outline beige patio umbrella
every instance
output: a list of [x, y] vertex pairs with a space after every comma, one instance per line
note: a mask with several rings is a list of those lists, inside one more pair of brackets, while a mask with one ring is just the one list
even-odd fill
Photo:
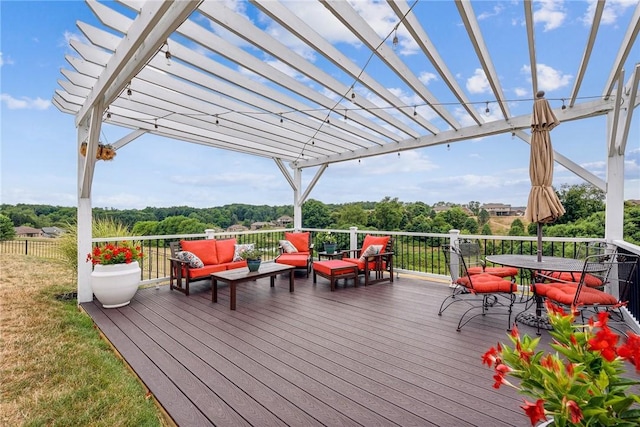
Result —
[[553, 222], [566, 212], [552, 187], [554, 160], [550, 135], [550, 131], [560, 123], [553, 112], [548, 102], [544, 97], [544, 91], [539, 91], [536, 95], [531, 122], [530, 161], [530, 178], [532, 186], [528, 200], [525, 216], [529, 221], [537, 223], [537, 234], [538, 246], [537, 255], [540, 262], [542, 254], [542, 224]]

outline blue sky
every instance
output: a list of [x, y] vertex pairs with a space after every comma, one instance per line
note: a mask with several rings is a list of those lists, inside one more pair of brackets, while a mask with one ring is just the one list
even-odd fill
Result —
[[[82, 36], [74, 23], [78, 20], [98, 25], [83, 1], [2, 1], [0, 58], [1, 182], [0, 203], [27, 203], [75, 206], [77, 201], [77, 150], [74, 117], [60, 112], [50, 103], [63, 68], [71, 69], [64, 57], [74, 52], [68, 47], [68, 39]], [[524, 207], [529, 192], [528, 145], [510, 134], [440, 146], [330, 166], [309, 196], [325, 203], [341, 203], [364, 200], [376, 202], [389, 195], [405, 202], [421, 201], [431, 205], [440, 201], [463, 203], [471, 201], [506, 203]], [[291, 189], [273, 161], [153, 136], [148, 134], [123, 147], [112, 162], [97, 162], [92, 198], [93, 206], [120, 209], [185, 205], [203, 208], [233, 203], [278, 205], [293, 204]], [[584, 23], [594, 2], [570, 1], [534, 2], [539, 81], [555, 109], [570, 94], [590, 26]], [[472, 3], [497, 70], [514, 116], [531, 112], [531, 85], [527, 77], [528, 57], [521, 2], [513, 1]], [[463, 51], [446, 48], [447, 43], [465, 39], [460, 19], [450, 1], [420, 2], [415, 12], [433, 15], [433, 26], [426, 29], [463, 88], [483, 112], [488, 94], [485, 79]], [[591, 60], [579, 97], [600, 96], [619, 44], [626, 31], [637, 1], [608, 1], [596, 44], [597, 56]], [[605, 143], [606, 119], [602, 117], [560, 124], [552, 133], [554, 149], [598, 176], [605, 177], [606, 158]], [[640, 111], [636, 110], [627, 147], [625, 194], [626, 199], [640, 199]], [[378, 3], [363, 0], [356, 2], [381, 35], [389, 32], [388, 8]], [[315, 15], [318, 22], [349, 57], [363, 64], [367, 56], [342, 33]], [[420, 78], [443, 102], [450, 101], [434, 71], [425, 66]], [[554, 186], [581, 184], [583, 180], [556, 164]], [[399, 53], [415, 71], [417, 57], [400, 33]], [[130, 131], [104, 125], [102, 141], [115, 142]], [[381, 82], [409, 104], [415, 103], [394, 78]], [[633, 64], [640, 61], [640, 44], [637, 40], [625, 67], [629, 78]], [[265, 17], [249, 16], [254, 22], [276, 34], [280, 29]], [[290, 5], [300, 16], [314, 11], [301, 2]], [[292, 45], [301, 55], [314, 55], [298, 45]], [[314, 173], [305, 169], [303, 180], [308, 181]], [[375, 76], [376, 62], [366, 71]], [[248, 10], [242, 2], [237, 5], [241, 12]], [[494, 104], [490, 115], [498, 113]]]

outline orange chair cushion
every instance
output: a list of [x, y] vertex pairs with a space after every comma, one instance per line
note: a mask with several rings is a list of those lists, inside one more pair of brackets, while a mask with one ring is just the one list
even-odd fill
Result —
[[299, 252], [309, 252], [310, 243], [310, 232], [285, 232], [284, 235], [286, 240], [293, 244]]
[[477, 275], [461, 277], [455, 282], [466, 287], [476, 293], [487, 293], [504, 292], [508, 293], [517, 291], [517, 286], [516, 284], [502, 278], [487, 273], [477, 274]]
[[[314, 271], [327, 276], [331, 276], [333, 271], [334, 277], [346, 274], [353, 274], [355, 265], [351, 263], [339, 260], [330, 260], [326, 261], [320, 261], [314, 262], [313, 267]], [[335, 271], [333, 270], [343, 269], [345, 270]]]
[[309, 259], [309, 256], [304, 254], [296, 253], [286, 254], [286, 253], [278, 256], [275, 260], [276, 263], [280, 263], [297, 267], [307, 267]]
[[[364, 271], [365, 269], [365, 261], [362, 261], [358, 258], [343, 258], [342, 260], [346, 262], [352, 263], [357, 265], [360, 271]], [[368, 265], [369, 270], [373, 270], [372, 271], [376, 269], [376, 262], [374, 261], [369, 261], [369, 267]], [[386, 270], [386, 261], [382, 260], [382, 270]]]
[[369, 245], [382, 245], [382, 252], [385, 252], [388, 243], [390, 239], [390, 236], [378, 236], [366, 235], [361, 248], [361, 253], [364, 253]]
[[467, 269], [468, 274], [473, 275], [479, 274], [486, 273], [499, 277], [515, 277], [518, 273], [518, 269], [513, 267], [486, 267], [483, 272], [481, 265], [476, 267], [471, 267]]
[[[594, 288], [584, 287], [581, 290], [578, 300], [578, 305], [590, 305], [594, 304], [613, 305], [617, 304], [618, 300], [612, 295]], [[546, 293], [546, 297], [551, 300], [567, 305], [571, 305], [573, 303], [577, 289], [577, 285], [573, 284], [556, 284], [549, 288]]]
[[225, 263], [229, 263], [233, 261], [235, 251], [236, 239], [232, 237], [231, 239], [217, 240], [216, 244], [218, 260], [218, 263], [222, 264]]
[[[580, 281], [582, 273], [562, 272], [552, 271], [544, 273], [544, 275], [549, 277], [567, 282], [573, 282], [577, 283]], [[593, 288], [602, 287], [603, 283], [601, 279], [593, 275], [587, 273], [585, 277], [585, 284], [589, 287]]]
[[191, 241], [187, 240], [181, 240], [180, 245], [182, 250], [191, 252], [197, 256], [202, 261], [205, 266], [219, 264], [216, 247], [216, 240], [212, 239], [202, 239], [200, 240], [195, 240]]

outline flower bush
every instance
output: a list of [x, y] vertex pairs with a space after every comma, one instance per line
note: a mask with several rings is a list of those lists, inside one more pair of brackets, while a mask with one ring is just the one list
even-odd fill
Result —
[[[547, 301], [549, 320], [554, 329], [550, 333], [555, 340], [549, 345], [555, 350], [553, 354], [535, 350], [541, 338], [532, 339], [528, 335], [520, 336], [517, 327], [513, 328], [509, 336], [512, 347], [498, 343], [483, 355], [483, 363], [495, 369], [494, 389], [504, 385], [516, 388], [521, 393], [534, 399], [533, 403], [525, 399], [522, 408], [534, 426], [537, 422], [552, 419], [555, 427], [574, 426], [640, 426], [640, 396], [629, 391], [632, 386], [636, 387], [640, 382], [622, 377], [625, 359], [635, 366], [636, 372], [640, 372], [640, 336], [630, 333], [625, 343], [619, 345], [620, 337], [607, 326], [609, 312], [599, 312], [596, 321], [593, 317], [586, 325], [573, 324], [575, 313], [566, 313], [558, 306]], [[519, 385], [512, 384], [507, 378], [509, 376], [519, 379]]]
[[140, 246], [135, 246], [131, 241], [122, 241], [116, 245], [109, 243], [95, 247], [92, 252], [87, 255], [87, 262], [91, 261], [93, 265], [101, 264], [102, 265], [108, 265], [128, 263], [128, 264], [134, 261], [142, 260], [143, 256]]

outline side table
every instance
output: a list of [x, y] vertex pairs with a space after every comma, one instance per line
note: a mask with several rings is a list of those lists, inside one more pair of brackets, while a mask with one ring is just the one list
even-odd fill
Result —
[[320, 261], [324, 258], [325, 259], [332, 260], [336, 259], [341, 260], [346, 252], [339, 251], [335, 251], [335, 252], [330, 254], [325, 251], [321, 251], [317, 253], [318, 257], [318, 261]]

